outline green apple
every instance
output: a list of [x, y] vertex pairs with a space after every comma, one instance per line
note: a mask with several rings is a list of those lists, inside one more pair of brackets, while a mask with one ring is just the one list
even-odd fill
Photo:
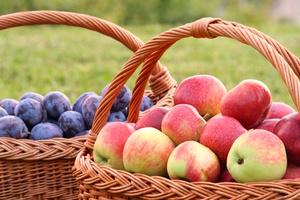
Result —
[[266, 130], [260, 129], [252, 129], [239, 136], [234, 142], [228, 154], [227, 161], [227, 168], [232, 177], [238, 182], [246, 182], [267, 181], [271, 181], [281, 179], [285, 173], [287, 166], [287, 157], [285, 147], [282, 141], [274, 134]]
[[167, 167], [168, 174], [171, 179], [178, 179], [187, 180], [191, 182], [198, 181], [206, 181], [215, 182], [218, 180], [220, 173], [220, 169], [221, 167], [218, 158], [215, 153], [208, 148], [198, 142], [194, 141], [187, 141], [178, 145], [174, 150], [169, 157]]
[[167, 176], [167, 164], [168, 158], [171, 153], [174, 149], [175, 145], [170, 138], [163, 133], [157, 129], [152, 127], [145, 127], [137, 130], [129, 137], [125, 144], [123, 151], [123, 161], [125, 169], [130, 172], [138, 173], [142, 173], [151, 176], [157, 175], [160, 176]]

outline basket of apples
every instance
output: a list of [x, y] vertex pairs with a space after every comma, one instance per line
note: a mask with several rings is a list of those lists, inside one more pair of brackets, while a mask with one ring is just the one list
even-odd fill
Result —
[[[113, 80], [98, 108], [84, 147], [77, 156], [73, 170], [73, 174], [80, 183], [79, 192], [79, 199], [300, 199], [299, 157], [300, 153], [299, 138], [299, 112], [300, 106], [299, 59], [273, 39], [255, 29], [233, 22], [228, 22], [218, 18], [205, 18], [168, 30], [154, 37], [134, 53]], [[168, 48], [181, 39], [189, 37], [214, 39], [220, 36], [227, 37], [253, 47], [273, 65], [285, 83], [298, 111], [288, 105], [272, 101], [272, 95], [266, 84], [258, 80], [252, 79], [243, 80], [228, 92], [222, 82], [215, 77], [207, 74], [194, 75], [183, 80], [171, 93], [173, 105], [169, 108], [157, 107], [145, 113], [139, 113], [139, 107], [147, 81], [156, 63]], [[132, 74], [127, 72], [137, 67], [144, 62], [136, 82], [130, 104], [127, 122], [106, 123], [109, 111], [120, 90]]]
[[[97, 108], [102, 98], [102, 93], [94, 92], [87, 92], [79, 95], [75, 102], [71, 103], [68, 97], [63, 93], [59, 91], [50, 91], [46, 94], [40, 94], [33, 92], [28, 92], [20, 96], [20, 99], [14, 99], [6, 98], [0, 100], [0, 175], [1, 179], [0, 184], [0, 199], [61, 199], [65, 200], [78, 199], [78, 188], [79, 184], [72, 175], [72, 169], [76, 157], [82, 148], [87, 137], [87, 133], [90, 128]], [[21, 26], [50, 24], [72, 26], [95, 31], [112, 38], [121, 43], [130, 50], [134, 52], [144, 44], [140, 39], [130, 32], [115, 24], [89, 15], [68, 12], [56, 11], [30, 11], [9, 14], [0, 16], [0, 30]], [[153, 76], [168, 77], [169, 83], [156, 78], [149, 82], [153, 85], [153, 90], [145, 91], [146, 101], [141, 106], [146, 107], [151, 103], [159, 101], [170, 88], [173, 88], [175, 84], [165, 67], [158, 63], [155, 68], [152, 74]], [[112, 121], [121, 120], [125, 120], [123, 115], [119, 113], [112, 113], [110, 117]], [[103, 88], [103, 93], [107, 89]]]

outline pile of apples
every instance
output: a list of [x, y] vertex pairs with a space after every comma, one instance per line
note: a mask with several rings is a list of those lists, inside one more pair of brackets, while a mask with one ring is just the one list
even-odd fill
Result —
[[188, 77], [179, 84], [174, 94], [174, 104], [173, 108], [157, 107], [144, 114], [137, 123], [115, 122], [106, 124], [99, 133], [94, 145], [93, 158], [95, 162], [116, 169], [136, 173], [142, 173], [151, 176], [161, 176], [173, 179], [180, 179], [192, 182], [199, 181], [219, 182], [223, 181], [242, 182], [269, 181], [292, 178], [300, 178], [300, 118], [298, 112], [290, 106], [282, 102], [273, 102], [270, 90], [263, 82], [253, 79], [245, 79], [228, 92], [223, 83], [214, 76], [204, 74]]

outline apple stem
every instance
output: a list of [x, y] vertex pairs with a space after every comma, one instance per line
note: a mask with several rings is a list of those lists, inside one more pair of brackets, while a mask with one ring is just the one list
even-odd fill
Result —
[[210, 114], [208, 113], [206, 113], [203, 117], [203, 118], [206, 122], [210, 117]]
[[239, 165], [240, 165], [244, 163], [244, 159], [240, 158], [239, 158], [237, 162]]

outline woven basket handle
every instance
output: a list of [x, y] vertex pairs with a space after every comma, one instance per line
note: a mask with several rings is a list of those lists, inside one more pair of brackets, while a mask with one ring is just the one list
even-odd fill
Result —
[[[71, 12], [55, 11], [46, 11], [43, 10], [39, 11], [33, 11], [19, 12], [0, 16], [0, 30], [8, 29], [8, 28], [31, 25], [44, 25], [49, 24], [64, 25], [84, 28], [87, 29], [98, 32], [102, 34], [110, 37], [120, 42], [129, 49], [134, 52], [142, 46], [145, 43], [136, 36], [127, 30], [111, 22], [95, 17], [84, 14], [80, 14]], [[171, 86], [166, 84], [164, 80], [152, 79], [157, 82], [150, 82], [151, 91], [157, 95], [164, 95], [165, 92], [169, 90]], [[152, 76], [160, 76], [164, 74], [168, 73], [165, 67], [164, 67], [158, 62], [157, 62], [152, 72]], [[164, 88], [159, 87], [162, 84]]]
[[300, 109], [300, 95], [299, 97], [300, 86], [298, 80], [300, 68], [299, 67], [299, 59], [277, 42], [268, 36], [252, 28], [249, 28], [240, 24], [232, 22], [227, 22], [217, 18], [204, 18], [191, 23], [171, 29], [153, 38], [137, 51], [132, 56], [125, 64], [122, 69], [111, 83], [111, 87], [107, 92], [97, 110], [91, 131], [89, 132], [89, 136], [86, 142], [89, 146], [93, 145], [95, 136], [93, 135], [98, 133], [105, 124], [107, 119], [108, 114], [113, 102], [121, 88], [131, 76], [136, 68], [146, 59], [141, 71], [137, 79], [133, 92], [132, 100], [129, 106], [129, 111], [128, 122], [136, 122], [139, 114], [139, 105], [148, 79], [154, 66], [154, 63], [158, 61], [165, 51], [176, 42], [181, 39], [189, 37], [202, 38], [207, 38], [212, 39], [221, 36], [231, 38], [254, 48], [259, 52], [277, 69], [286, 85], [294, 103], [296, 105], [298, 112]]

